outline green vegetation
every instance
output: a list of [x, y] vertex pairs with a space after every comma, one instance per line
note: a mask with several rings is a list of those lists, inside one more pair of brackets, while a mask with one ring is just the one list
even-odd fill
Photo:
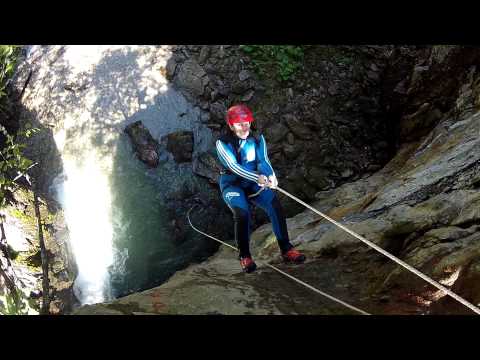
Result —
[[[25, 174], [27, 169], [32, 165], [32, 161], [23, 156], [22, 150], [26, 145], [17, 143], [15, 140], [19, 135], [25, 136], [27, 138], [39, 130], [37, 129], [28, 129], [14, 136], [8, 133], [6, 128], [0, 122], [0, 177], [0, 209], [4, 208], [6, 204], [6, 192], [15, 192], [15, 178], [20, 175]], [[6, 92], [6, 88], [8, 81], [13, 74], [20, 50], [20, 47], [15, 45], [0, 45], [0, 121], [5, 114], [2, 108], [3, 104], [8, 101]]]
[[[4, 208], [6, 204], [6, 191], [13, 193], [17, 188], [15, 181], [17, 176], [24, 175], [28, 178], [26, 174], [27, 169], [32, 165], [32, 161], [23, 156], [22, 150], [27, 145], [14, 142], [15, 138], [11, 135], [7, 133], [6, 129], [0, 125], [0, 133], [4, 135], [6, 142], [3, 149], [0, 150], [0, 209]], [[39, 130], [37, 129], [29, 129], [27, 130], [20, 133], [27, 138]]]
[[260, 76], [264, 76], [273, 70], [278, 80], [283, 81], [289, 80], [297, 71], [303, 67], [304, 53], [304, 46], [286, 45], [241, 45], [240, 49], [250, 56], [254, 65], [255, 69]]
[[0, 45], [0, 100], [5, 94], [5, 88], [8, 80], [13, 73], [20, 50], [20, 47], [15, 45]]
[[10, 294], [0, 295], [0, 315], [25, 315], [34, 314], [38, 313], [39, 309], [38, 305], [36, 301], [28, 298], [22, 291], [17, 289], [17, 294]]

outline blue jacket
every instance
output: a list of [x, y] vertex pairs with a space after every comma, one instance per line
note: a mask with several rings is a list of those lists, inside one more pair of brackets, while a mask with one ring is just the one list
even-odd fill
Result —
[[262, 134], [257, 138], [251, 135], [247, 139], [243, 140], [239, 138], [232, 133], [220, 137], [216, 142], [216, 148], [218, 157], [225, 170], [220, 179], [220, 188], [222, 192], [225, 187], [232, 185], [247, 187], [253, 183], [258, 183], [259, 174], [267, 176], [275, 175], [273, 168], [269, 160], [265, 140]]

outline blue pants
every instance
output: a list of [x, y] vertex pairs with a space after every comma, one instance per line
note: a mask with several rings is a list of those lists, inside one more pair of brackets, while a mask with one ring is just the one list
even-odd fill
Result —
[[282, 254], [288, 251], [293, 247], [289, 240], [285, 216], [279, 201], [276, 195], [272, 190], [267, 188], [254, 197], [248, 199], [248, 195], [254, 194], [261, 189], [257, 184], [253, 184], [243, 187], [230, 185], [224, 188], [222, 194], [223, 199], [231, 210], [233, 214], [235, 226], [235, 237], [240, 253], [240, 258], [251, 256], [249, 248], [250, 232], [250, 220], [251, 216], [250, 211], [249, 202], [263, 209], [269, 217]]

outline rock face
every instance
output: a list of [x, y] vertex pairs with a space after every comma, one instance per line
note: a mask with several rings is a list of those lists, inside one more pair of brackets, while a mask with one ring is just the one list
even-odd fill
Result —
[[182, 64], [179, 71], [177, 78], [177, 85], [185, 88], [192, 92], [194, 95], [199, 96], [203, 95], [206, 84], [208, 84], [208, 78], [206, 73], [203, 69], [195, 60], [189, 59]]
[[132, 142], [135, 151], [139, 159], [150, 167], [153, 168], [158, 166], [159, 162], [159, 156], [158, 151], [159, 145], [157, 141], [152, 137], [148, 130], [143, 125], [141, 121], [137, 121], [125, 127], [125, 131], [129, 136]]
[[[273, 76], [266, 75], [260, 78], [255, 71], [254, 62], [237, 46], [219, 45], [201, 46], [176, 46], [167, 65], [167, 76], [173, 84], [204, 112], [202, 118], [216, 138], [225, 127], [225, 114], [228, 107], [239, 102], [247, 103], [253, 110], [256, 118], [254, 126], [266, 136], [270, 159], [283, 187], [304, 200], [314, 200], [316, 192], [332, 188], [350, 180], [355, 179], [384, 165], [393, 154], [388, 142], [389, 130], [383, 116], [384, 110], [381, 105], [381, 79], [390, 59], [388, 55], [392, 47], [343, 47], [311, 46], [305, 48], [304, 68], [288, 81], [280, 83]], [[284, 206], [288, 215], [293, 215], [302, 209], [295, 203], [286, 198]]]
[[[480, 304], [480, 210], [480, 157], [478, 98], [480, 75], [469, 61], [479, 55], [469, 48], [434, 47], [429, 49], [413, 49], [408, 61], [414, 66], [401, 76], [390, 74], [397, 92], [415, 93], [415, 97], [405, 97], [395, 105], [399, 121], [398, 134], [410, 134], [408, 142], [400, 143], [396, 155], [376, 173], [338, 187], [315, 192], [313, 206], [416, 268], [474, 304]], [[331, 303], [263, 266], [262, 261], [279, 264], [278, 249], [270, 224], [266, 224], [253, 231], [251, 242], [252, 252], [260, 267], [257, 272], [250, 275], [242, 274], [235, 253], [225, 247], [205, 263], [192, 266], [178, 273], [162, 286], [108, 303], [78, 309], [76, 313], [153, 314], [315, 314], [351, 313], [347, 309]], [[278, 266], [304, 281], [363, 310], [376, 314], [473, 314], [470, 310], [416, 276], [309, 210], [306, 210], [287, 220], [291, 240], [309, 259], [306, 264], [296, 267]], [[420, 70], [419, 66], [445, 63], [446, 69], [457, 68], [463, 80], [439, 82], [436, 73], [443, 67], [436, 65]], [[431, 106], [431, 93], [428, 89], [449, 99], [440, 106]], [[423, 114], [417, 125], [410, 127], [404, 119], [409, 114]], [[272, 136], [286, 132], [280, 127], [272, 132]], [[425, 135], [413, 136], [422, 127]], [[319, 174], [330, 169], [317, 166]], [[302, 140], [292, 131], [296, 142]]]

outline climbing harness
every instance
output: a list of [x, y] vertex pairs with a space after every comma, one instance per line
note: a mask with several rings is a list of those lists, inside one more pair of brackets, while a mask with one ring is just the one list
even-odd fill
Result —
[[[352, 310], [358, 312], [363, 315], [372, 315], [368, 313], [347, 303], [328, 294], [319, 290], [312, 286], [283, 271], [272, 265], [268, 263], [264, 262], [257, 261], [258, 263], [266, 266], [293, 280], [298, 283], [333, 301], [339, 303]], [[197, 205], [196, 203], [187, 213], [187, 218], [190, 225], [193, 229], [199, 233], [216, 241], [238, 252], [239, 250], [235, 247], [212, 236], [196, 228], [192, 223], [190, 219], [190, 213]]]
[[411, 266], [388, 252], [383, 249], [370, 241], [350, 230], [341, 224], [332, 219], [326, 215], [297, 198], [286, 191], [278, 187], [274, 188], [289, 197], [298, 202], [306, 207], [342, 229], [366, 244], [394, 261], [398, 264], [417, 275], [432, 285], [436, 287], [475, 312], [475, 313], [480, 314], [480, 309], [432, 279]]

